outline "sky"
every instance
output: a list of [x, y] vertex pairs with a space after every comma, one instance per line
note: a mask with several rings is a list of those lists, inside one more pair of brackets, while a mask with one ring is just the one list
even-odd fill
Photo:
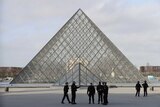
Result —
[[70, 18], [80, 7], [87, 15], [101, 30], [119, 49], [136, 67], [142, 66], [147, 64], [156, 66], [160, 66], [160, 0], [0, 0], [0, 67], [9, 67], [22, 67], [26, 66], [29, 62], [56, 33]]

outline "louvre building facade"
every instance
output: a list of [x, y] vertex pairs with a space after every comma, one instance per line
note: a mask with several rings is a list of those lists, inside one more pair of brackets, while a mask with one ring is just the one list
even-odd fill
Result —
[[23, 69], [14, 79], [11, 83], [52, 83], [62, 85], [66, 82], [72, 83], [72, 81], [76, 81], [80, 85], [87, 85], [92, 82], [94, 84], [98, 84], [99, 81], [106, 81], [110, 83], [134, 83], [138, 81], [144, 80], [144, 78], [138, 70], [123, 54], [107, 37], [91, 20], [80, 8], [67, 22], [51, 39], [40, 51]]

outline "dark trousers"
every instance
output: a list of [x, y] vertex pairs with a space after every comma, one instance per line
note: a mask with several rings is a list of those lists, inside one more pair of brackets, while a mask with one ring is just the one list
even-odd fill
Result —
[[77, 103], [75, 102], [76, 96], [76, 92], [72, 92], [72, 100], [71, 98], [72, 102], [71, 100], [72, 103]]
[[65, 98], [66, 96], [68, 101], [70, 104], [70, 102], [69, 98], [68, 93], [64, 93], [64, 95], [62, 99], [62, 103], [63, 103]]
[[104, 96], [104, 100], [103, 104], [106, 105], [108, 104], [108, 94], [104, 94], [103, 98]]
[[69, 102], [70, 104], [70, 102], [69, 98], [68, 93], [64, 93], [64, 95], [62, 99], [62, 104], [64, 100], [67, 96], [68, 103]]
[[103, 102], [102, 93], [103, 92], [98, 92], [98, 105], [101, 101], [101, 104]]
[[147, 90], [144, 89], [144, 96], [147, 96], [148, 95]]
[[135, 96], [140, 96], [140, 90], [137, 90]]
[[89, 105], [91, 102], [91, 98], [92, 100], [93, 105], [94, 103], [94, 94], [90, 94], [88, 95], [89, 97]]

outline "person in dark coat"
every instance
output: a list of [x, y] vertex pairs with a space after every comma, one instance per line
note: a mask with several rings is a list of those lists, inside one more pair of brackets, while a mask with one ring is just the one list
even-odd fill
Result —
[[75, 100], [76, 98], [76, 92], [79, 87], [76, 86], [76, 82], [74, 80], [71, 86], [71, 91], [72, 97], [71, 101], [72, 99], [71, 103], [73, 104], [76, 104]]
[[89, 97], [89, 104], [91, 104], [91, 99], [92, 97], [92, 102], [94, 105], [94, 98], [95, 92], [95, 88], [92, 84], [91, 82], [90, 85], [87, 90], [87, 93]]
[[104, 100], [103, 105], [107, 105], [108, 103], [108, 89], [107, 82], [103, 82], [103, 102]]
[[136, 92], [135, 96], [138, 96], [139, 98], [140, 94], [141, 85], [139, 81], [137, 81], [137, 83], [135, 87], [136, 88]]
[[143, 81], [145, 82], [142, 84], [144, 91], [144, 97], [148, 95], [147, 90], [148, 86], [147, 81]]
[[71, 103], [69, 99], [68, 92], [69, 89], [68, 82], [66, 82], [64, 88], [63, 87], [64, 95], [62, 99], [62, 102], [60, 103], [64, 104], [64, 100], [66, 96], [68, 101], [70, 103]]
[[102, 103], [103, 101], [102, 95], [103, 93], [103, 85], [102, 87], [101, 83], [100, 81], [98, 86], [97, 84], [97, 88], [95, 89], [97, 89], [98, 97], [98, 104]]

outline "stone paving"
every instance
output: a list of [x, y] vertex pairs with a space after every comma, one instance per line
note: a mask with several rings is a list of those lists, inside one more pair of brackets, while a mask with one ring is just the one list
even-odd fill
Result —
[[[0, 100], [0, 107], [68, 107], [72, 106], [81, 107], [99, 107], [106, 106], [106, 105], [97, 104], [97, 93], [95, 96], [95, 104], [88, 104], [88, 97], [86, 93], [86, 88], [80, 88], [77, 92], [77, 96], [76, 100], [77, 104], [75, 105], [68, 104], [68, 103], [65, 99], [65, 104], [61, 104], [61, 100], [63, 95], [63, 92], [62, 87], [53, 87], [49, 88], [11, 88], [9, 92], [4, 92], [4, 88], [0, 88], [1, 95]], [[141, 95], [140, 97], [136, 97], [134, 96], [135, 92], [135, 89], [133, 88], [110, 88], [109, 91], [109, 103], [107, 106], [112, 107], [160, 107], [160, 88], [154, 88], [154, 91], [148, 90], [149, 95], [147, 97], [143, 97], [142, 92], [143, 94], [143, 90], [141, 90]], [[70, 96], [70, 91], [69, 94]]]

